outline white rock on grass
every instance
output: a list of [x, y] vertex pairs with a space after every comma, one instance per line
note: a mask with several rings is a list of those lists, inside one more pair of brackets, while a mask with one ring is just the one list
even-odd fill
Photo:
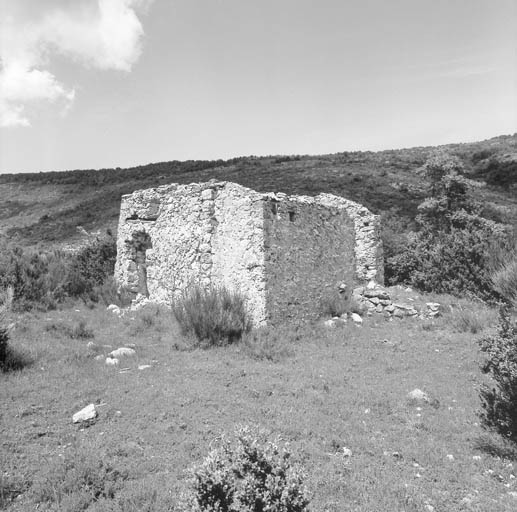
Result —
[[151, 368], [151, 365], [145, 364], [141, 364], [143, 365], [138, 365], [138, 370], [144, 370], [148, 368]]
[[344, 447], [342, 449], [342, 456], [346, 458], [348, 458], [352, 456], [352, 450], [350, 448]]
[[417, 388], [415, 388], [415, 389], [408, 393], [407, 398], [411, 401], [412, 401], [420, 403], [426, 402], [425, 403], [429, 402], [429, 396], [423, 391]]
[[131, 311], [136, 311], [144, 307], [150, 303], [149, 299], [144, 295], [139, 293], [138, 293], [136, 297], [132, 302], [130, 308]]
[[324, 321], [324, 326], [328, 328], [334, 328], [335, 326], [335, 324], [333, 320], [332, 319], [328, 319]]
[[104, 360], [104, 355], [100, 354], [98, 355], [96, 355], [94, 359], [97, 361], [101, 361]]
[[122, 311], [119, 306], [118, 306], [114, 304], [110, 304], [107, 308], [107, 310], [119, 316], [123, 315], [122, 314]]
[[74, 424], [75, 423], [83, 422], [92, 420], [96, 418], [98, 414], [96, 410], [95, 405], [92, 403], [87, 406], [73, 415], [72, 419]]
[[362, 324], [363, 322], [363, 318], [362, 320], [361, 316], [356, 313], [352, 313], [351, 316], [352, 321], [358, 324]]
[[136, 354], [136, 352], [134, 349], [127, 347], [121, 347], [109, 353], [110, 358], [118, 358], [128, 356], [132, 356]]
[[113, 358], [109, 356], [107, 358], [106, 356], [105, 364], [109, 366], [117, 366], [119, 363], [119, 359], [117, 358]]

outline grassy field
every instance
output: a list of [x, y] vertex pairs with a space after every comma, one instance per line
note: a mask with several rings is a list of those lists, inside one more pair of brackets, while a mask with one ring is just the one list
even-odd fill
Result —
[[[480, 357], [476, 339], [495, 322], [496, 313], [463, 300], [454, 311], [435, 321], [411, 319], [387, 321], [380, 317], [366, 318], [362, 327], [350, 323], [330, 331], [319, 324], [287, 329], [291, 334], [270, 345], [239, 344], [211, 349], [194, 348], [180, 333], [169, 312], [151, 308], [117, 317], [103, 308], [89, 309], [82, 304], [47, 313], [28, 313], [18, 317], [10, 343], [33, 362], [23, 370], [0, 375], [0, 507], [10, 511], [44, 510], [75, 511], [172, 511], [186, 485], [187, 469], [204, 458], [215, 438], [241, 424], [263, 427], [286, 440], [307, 472], [313, 511], [513, 511], [517, 509], [517, 451], [480, 427], [476, 411], [480, 408], [478, 389], [484, 378], [477, 365]], [[109, 367], [94, 356], [128, 344], [136, 348], [136, 356], [122, 359], [119, 366]], [[72, 414], [90, 403], [96, 403], [100, 415], [90, 427], [72, 424]], [[406, 394], [417, 387], [430, 395], [430, 403], [411, 403]], [[459, 302], [448, 297], [415, 297], [415, 301]]]

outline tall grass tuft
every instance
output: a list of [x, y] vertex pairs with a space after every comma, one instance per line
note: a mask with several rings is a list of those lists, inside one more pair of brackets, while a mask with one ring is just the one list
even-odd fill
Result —
[[494, 288], [507, 302], [517, 308], [517, 255], [510, 260], [506, 262], [497, 270], [491, 275]]
[[449, 315], [449, 320], [453, 328], [458, 332], [476, 334], [495, 324], [497, 317], [496, 311], [483, 305], [476, 307], [473, 304], [466, 307], [462, 306], [452, 311]]
[[494, 289], [507, 304], [517, 308], [517, 228], [512, 232], [510, 232], [506, 238], [498, 243], [492, 244], [490, 254], [491, 282]]
[[222, 286], [212, 286], [204, 288], [196, 284], [186, 288], [178, 299], [174, 301], [172, 307], [173, 313], [181, 328], [183, 334], [192, 335], [201, 343], [211, 346], [222, 345], [238, 341], [242, 335], [250, 330], [252, 325], [251, 318], [247, 310], [244, 297], [237, 291], [232, 291]]
[[245, 353], [254, 360], [267, 360], [273, 362], [277, 362], [283, 359], [294, 355], [294, 348], [295, 342], [301, 338], [301, 333], [298, 326], [281, 325], [283, 326], [263, 326], [244, 334], [242, 340], [242, 346]]

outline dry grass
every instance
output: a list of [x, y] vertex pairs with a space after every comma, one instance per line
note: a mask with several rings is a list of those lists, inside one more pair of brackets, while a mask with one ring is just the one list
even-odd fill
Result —
[[[515, 511], [516, 504], [515, 452], [494, 435], [484, 433], [478, 423], [480, 373], [475, 335], [451, 330], [446, 318], [427, 331], [418, 319], [388, 322], [372, 316], [360, 328], [350, 323], [339, 329], [327, 330], [317, 325], [297, 329], [287, 344], [289, 351], [281, 357], [258, 356], [243, 343], [203, 350], [192, 348], [173, 324], [170, 313], [144, 311], [118, 318], [103, 310], [80, 308], [21, 316], [10, 340], [14, 347], [29, 351], [35, 364], [17, 373], [0, 375], [0, 401], [2, 408], [1, 483], [9, 493], [3, 505], [10, 512], [32, 510], [73, 510], [82, 495], [87, 502], [86, 511], [171, 511], [186, 484], [186, 470], [206, 456], [212, 441], [222, 433], [232, 431], [236, 424], [257, 425], [290, 442], [291, 450], [307, 469], [313, 511], [422, 511], [429, 505], [437, 511]], [[45, 328], [48, 324], [64, 322], [74, 326], [82, 320], [92, 330], [101, 353], [126, 344], [136, 345], [136, 357], [123, 359], [118, 367], [108, 367], [95, 359], [85, 340]], [[101, 485], [93, 494], [84, 486], [75, 487], [62, 477], [66, 464], [72, 464], [72, 471], [84, 476], [81, 467], [97, 476], [109, 468], [113, 493]], [[71, 424], [71, 415], [89, 403], [98, 403], [99, 419], [87, 428]], [[414, 388], [424, 389], [437, 405], [409, 405], [405, 395]], [[46, 498], [53, 493], [62, 501]], [[276, 353], [270, 346], [264, 353]]]

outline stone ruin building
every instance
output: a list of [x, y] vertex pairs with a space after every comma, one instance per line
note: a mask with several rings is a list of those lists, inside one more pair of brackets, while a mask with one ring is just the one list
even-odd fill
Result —
[[153, 302], [169, 303], [190, 284], [220, 285], [239, 290], [245, 297], [255, 325], [289, 319], [309, 319], [319, 316], [323, 298], [372, 280], [383, 283], [383, 265], [379, 217], [357, 203], [329, 194], [315, 196], [291, 196], [281, 193], [260, 193], [234, 183], [211, 181], [186, 185], [173, 184], [135, 192], [122, 197], [117, 246], [118, 252], [115, 274], [118, 283], [146, 296]]

